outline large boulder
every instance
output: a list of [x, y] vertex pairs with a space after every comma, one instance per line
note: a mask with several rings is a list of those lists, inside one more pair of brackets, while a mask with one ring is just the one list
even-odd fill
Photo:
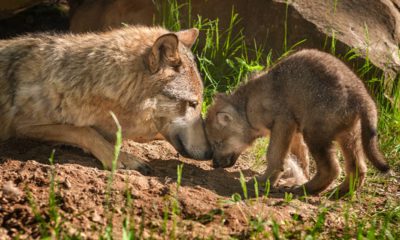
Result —
[[[317, 27], [318, 31], [330, 36], [334, 34], [335, 38], [352, 48], [358, 49], [364, 56], [369, 58], [374, 64], [388, 73], [393, 76], [400, 70], [400, 54], [398, 45], [400, 41], [400, 0], [340, 0], [330, 1], [308, 0], [293, 0], [288, 2], [303, 18]], [[274, 0], [285, 5], [286, 0]]]

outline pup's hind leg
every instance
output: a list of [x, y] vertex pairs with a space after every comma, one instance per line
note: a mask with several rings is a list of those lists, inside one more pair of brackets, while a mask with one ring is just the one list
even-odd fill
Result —
[[[17, 129], [17, 137], [31, 138], [46, 141], [54, 141], [74, 145], [87, 150], [100, 160], [105, 168], [111, 169], [114, 156], [114, 146], [106, 140], [95, 130], [89, 127], [78, 127], [70, 125], [64, 125], [56, 124], [54, 125], [42, 125], [21, 127]], [[149, 172], [149, 168], [145, 162], [137, 158], [132, 157], [125, 153], [121, 152], [118, 163], [120, 167], [125, 167], [131, 169], [141, 170], [145, 172]]]
[[290, 154], [286, 156], [285, 164], [284, 173], [281, 177], [278, 184], [279, 187], [285, 187], [285, 188], [298, 186], [303, 184], [310, 179], [309, 174], [309, 162], [308, 149], [304, 141], [301, 133], [295, 133], [292, 138], [290, 149]]
[[[338, 176], [340, 172], [339, 164], [335, 156], [335, 153], [332, 141], [325, 139], [309, 137], [305, 135], [305, 140], [312, 156], [316, 162], [317, 171], [313, 178], [304, 185], [305, 190], [307, 194], [317, 194], [321, 192], [327, 188]], [[303, 186], [302, 186], [295, 189], [294, 192], [298, 194], [303, 194]]]
[[308, 180], [310, 178], [309, 171], [309, 158], [307, 145], [305, 143], [303, 137], [301, 133], [295, 133], [293, 136], [291, 144], [290, 152], [297, 158], [299, 164], [302, 169], [305, 176]]
[[365, 161], [365, 156], [363, 152], [362, 144], [361, 139], [361, 130], [360, 123], [358, 120], [354, 127], [349, 131], [344, 132], [338, 136], [337, 140], [341, 148], [345, 161], [345, 168], [346, 174], [344, 182], [339, 186], [338, 192], [338, 196], [340, 197], [348, 193], [350, 189], [355, 190], [362, 185], [365, 179], [367, 168]]

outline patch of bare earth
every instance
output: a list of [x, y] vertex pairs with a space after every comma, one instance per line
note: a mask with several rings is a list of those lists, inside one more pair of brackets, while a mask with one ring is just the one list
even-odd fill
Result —
[[[24, 140], [11, 140], [0, 145], [0, 239], [10, 239], [18, 236], [22, 239], [39, 238], [43, 232], [51, 232], [50, 226], [60, 225], [60, 233], [79, 236], [85, 239], [98, 239], [105, 231], [108, 216], [112, 213], [113, 235], [116, 239], [122, 239], [123, 220], [129, 218], [137, 234], [143, 238], [167, 239], [175, 236], [182, 239], [205, 238], [225, 239], [231, 236], [244, 239], [254, 237], [256, 233], [261, 233], [260, 238], [273, 238], [272, 228], [277, 225], [279, 232], [290, 232], [289, 238], [303, 237], [307, 230], [313, 227], [321, 210], [321, 201], [330, 209], [326, 215], [325, 225], [334, 228], [335, 235], [340, 235], [344, 231], [344, 220], [342, 208], [346, 201], [330, 201], [317, 197], [312, 197], [305, 200], [293, 200], [280, 194], [270, 194], [268, 198], [254, 199], [254, 192], [249, 188], [249, 193], [253, 198], [247, 201], [232, 201], [233, 193], [242, 193], [239, 180], [239, 169], [248, 179], [258, 173], [250, 170], [249, 156], [244, 156], [232, 169], [213, 169], [208, 161], [198, 161], [182, 158], [167, 142], [157, 141], [147, 144], [138, 144], [130, 141], [124, 142], [123, 150], [147, 159], [153, 170], [149, 177], [132, 170], [117, 170], [114, 177], [110, 197], [111, 208], [107, 208], [107, 180], [111, 171], [102, 170], [101, 164], [91, 156], [76, 148]], [[355, 207], [362, 214], [363, 209], [372, 206], [378, 208], [384, 205], [388, 195], [396, 197], [399, 192], [399, 188], [398, 184], [377, 184], [375, 194]], [[57, 210], [61, 222], [55, 223], [49, 207], [50, 179], [52, 168], [48, 161], [52, 149], [55, 149], [55, 170]], [[184, 163], [181, 185], [177, 193], [177, 165]], [[132, 202], [127, 201], [128, 194], [132, 197]], [[47, 222], [47, 225], [41, 227], [41, 222]]]

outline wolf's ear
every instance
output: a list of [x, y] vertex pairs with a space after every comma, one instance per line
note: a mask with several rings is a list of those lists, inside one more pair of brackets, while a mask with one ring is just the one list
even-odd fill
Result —
[[171, 66], [178, 66], [181, 64], [181, 60], [179, 56], [178, 47], [178, 36], [172, 33], [168, 33], [161, 36], [157, 39], [151, 49], [148, 61], [151, 73], [154, 73], [158, 71], [160, 67], [163, 62]]
[[227, 125], [231, 123], [229, 122], [231, 122], [233, 118], [229, 113], [225, 112], [218, 112], [217, 115], [217, 123], [222, 126], [226, 126]]
[[183, 43], [186, 47], [190, 49], [194, 44], [199, 34], [199, 30], [196, 28], [193, 28], [185, 30], [177, 32], [176, 33], [177, 37], [178, 36], [179, 41]]

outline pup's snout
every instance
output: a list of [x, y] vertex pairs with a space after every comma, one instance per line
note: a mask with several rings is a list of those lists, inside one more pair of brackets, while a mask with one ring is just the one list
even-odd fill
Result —
[[213, 155], [213, 151], [210, 149], [206, 151], [204, 155], [204, 158], [207, 159], [212, 159]]
[[214, 160], [214, 158], [212, 162], [214, 164], [212, 164], [213, 168], [221, 168], [219, 162]]

